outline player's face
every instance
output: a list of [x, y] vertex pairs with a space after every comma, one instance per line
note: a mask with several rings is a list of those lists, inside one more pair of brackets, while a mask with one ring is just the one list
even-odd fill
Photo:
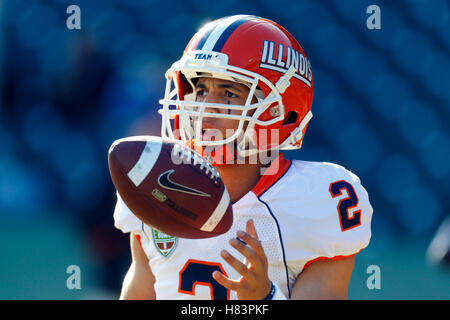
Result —
[[[200, 102], [235, 105], [245, 105], [246, 100], [250, 90], [246, 85], [226, 80], [211, 78], [199, 78], [195, 86], [196, 101]], [[202, 131], [203, 135], [202, 140], [206, 141], [216, 139], [219, 133], [224, 138], [230, 137], [235, 131], [238, 128], [239, 122], [238, 120], [219, 118], [205, 117], [202, 123]], [[235, 115], [243, 114], [241, 110], [237, 110], [221, 108], [205, 108], [205, 112], [217, 113]]]

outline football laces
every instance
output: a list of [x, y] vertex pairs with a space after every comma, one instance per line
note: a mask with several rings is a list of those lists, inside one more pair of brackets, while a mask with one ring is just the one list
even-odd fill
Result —
[[179, 144], [175, 144], [173, 148], [173, 152], [182, 160], [190, 161], [194, 166], [199, 165], [199, 169], [204, 172], [208, 176], [217, 184], [218, 179], [220, 174], [213, 168], [211, 164], [202, 157], [196, 153], [191, 150], [191, 149]]

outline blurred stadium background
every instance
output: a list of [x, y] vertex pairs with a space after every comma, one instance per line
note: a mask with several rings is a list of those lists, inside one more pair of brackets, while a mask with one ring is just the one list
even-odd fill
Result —
[[[429, 245], [441, 223], [450, 211], [450, 140], [449, 135], [450, 93], [450, 6], [447, 0], [350, 1], [332, 0], [315, 1], [291, 0], [240, 0], [220, 1], [144, 0], [46, 1], [0, 0], [0, 214], [1, 261], [0, 266], [0, 299], [114, 299], [118, 297], [122, 279], [130, 261], [128, 238], [113, 227], [114, 190], [107, 170], [107, 150], [114, 139], [135, 134], [159, 135], [158, 99], [163, 95], [165, 70], [179, 57], [191, 36], [206, 21], [232, 14], [249, 13], [275, 20], [288, 29], [299, 40], [311, 60], [315, 79], [314, 115], [301, 150], [286, 154], [292, 158], [340, 163], [357, 174], [368, 191], [374, 209], [372, 243], [358, 255], [350, 287], [350, 299], [450, 299], [450, 268], [432, 263], [428, 255]], [[381, 30], [368, 30], [366, 9], [371, 3], [381, 7]], [[81, 9], [81, 30], [68, 30], [66, 7], [76, 3]], [[66, 288], [67, 268], [77, 264], [81, 270], [81, 290], [70, 290]], [[369, 290], [366, 285], [369, 265], [378, 265], [381, 271], [381, 289]]]

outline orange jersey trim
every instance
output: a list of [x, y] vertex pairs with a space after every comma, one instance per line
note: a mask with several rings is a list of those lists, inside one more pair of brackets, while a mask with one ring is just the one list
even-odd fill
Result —
[[135, 233], [135, 238], [136, 238], [142, 250], [144, 250], [142, 244], [140, 235], [136, 234]]
[[317, 261], [322, 260], [330, 260], [334, 261], [339, 260], [345, 258], [354, 256], [360, 252], [363, 248], [358, 251], [358, 252], [348, 255], [339, 255], [332, 257], [319, 257], [311, 260], [307, 262], [304, 266], [302, 270], [303, 271], [311, 264]]
[[278, 157], [274, 160], [266, 171], [266, 173], [262, 176], [258, 182], [252, 190], [253, 193], [258, 197], [259, 197], [280, 179], [287, 171], [291, 164], [291, 160], [286, 160], [281, 152]]

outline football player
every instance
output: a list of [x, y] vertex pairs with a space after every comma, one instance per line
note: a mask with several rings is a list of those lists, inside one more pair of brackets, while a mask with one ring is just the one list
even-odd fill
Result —
[[300, 149], [308, 123], [312, 116], [313, 80], [311, 65], [303, 49], [290, 33], [273, 21], [249, 15], [235, 15], [212, 21], [201, 28], [189, 42], [180, 60], [174, 63], [166, 73], [167, 84], [159, 112], [162, 116], [162, 138], [182, 141], [201, 153], [217, 169], [227, 188], [233, 205], [233, 225], [226, 234], [206, 239], [181, 239], [159, 232], [136, 218], [119, 197], [114, 214], [115, 226], [126, 233], [130, 233], [132, 262], [124, 280], [120, 299], [346, 299], [356, 254], [368, 245], [370, 240], [372, 209], [367, 194], [358, 177], [341, 166], [330, 163], [287, 160], [279, 150]]

